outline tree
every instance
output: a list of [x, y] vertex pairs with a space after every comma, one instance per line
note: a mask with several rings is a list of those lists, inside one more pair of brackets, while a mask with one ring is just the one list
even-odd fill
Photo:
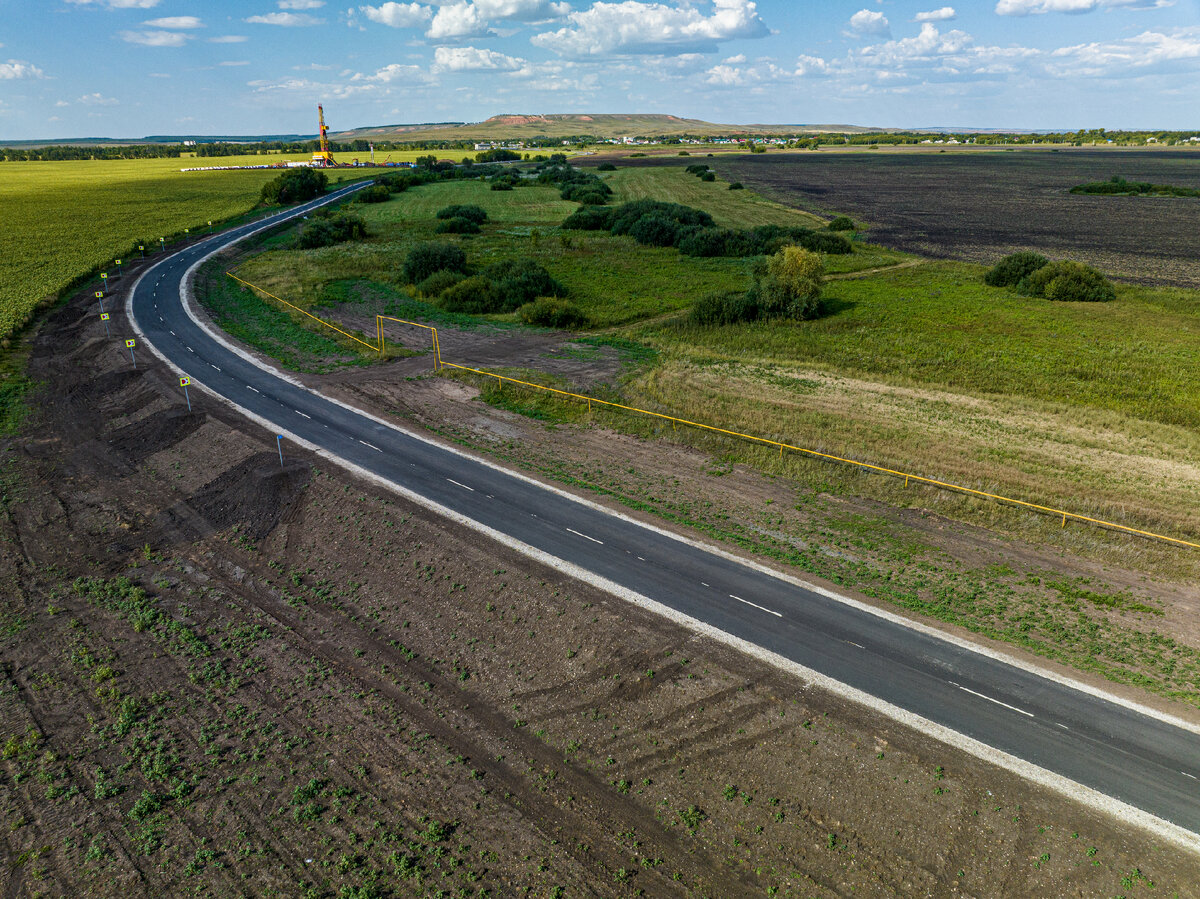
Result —
[[785, 246], [777, 253], [756, 266], [751, 292], [755, 297], [763, 318], [790, 318], [804, 320], [817, 318], [821, 311], [820, 297], [824, 272], [823, 263], [819, 255], [796, 246]]
[[261, 194], [263, 202], [271, 205], [278, 204], [291, 204], [310, 200], [325, 193], [328, 183], [327, 175], [322, 171], [308, 167], [300, 167], [288, 170], [263, 186]]

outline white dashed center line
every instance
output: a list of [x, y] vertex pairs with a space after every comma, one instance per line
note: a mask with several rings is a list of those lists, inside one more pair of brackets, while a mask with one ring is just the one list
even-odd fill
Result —
[[247, 389], [248, 389], [256, 393], [261, 393], [258, 390], [248, 385], [247, 384]]
[[603, 541], [594, 538], [570, 528], [565, 528], [569, 532], [575, 534], [597, 544], [603, 545]]
[[1014, 711], [1031, 718], [1036, 717], [1034, 714], [1006, 703], [960, 685], [953, 682], [948, 682], [965, 692]]
[[474, 489], [466, 485], [456, 481], [452, 479], [446, 478], [447, 481], [471, 492], [475, 492]]
[[730, 594], [730, 597], [738, 601], [780, 618], [783, 618], [782, 614], [732, 594]]
[[300, 410], [295, 410], [297, 414], [301, 416], [311, 420], [311, 416], [299, 411]]
[[378, 452], [382, 452], [381, 449], [365, 441], [359, 440], [360, 443]]

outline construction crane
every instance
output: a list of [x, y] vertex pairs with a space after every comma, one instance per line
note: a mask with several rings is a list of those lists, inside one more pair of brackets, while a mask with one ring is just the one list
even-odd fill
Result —
[[318, 104], [319, 124], [319, 150], [312, 157], [311, 164], [315, 167], [330, 167], [336, 164], [329, 148], [328, 131], [324, 118], [322, 105]]

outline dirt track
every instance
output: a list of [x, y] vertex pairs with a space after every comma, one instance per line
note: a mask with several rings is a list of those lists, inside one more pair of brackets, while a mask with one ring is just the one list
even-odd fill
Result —
[[[36, 342], [31, 374], [45, 384], [35, 420], [4, 457], [3, 582], [0, 801], [5, 820], [2, 895], [231, 895], [752, 896], [1104, 896], [1130, 894], [1197, 896], [1200, 862], [1054, 796], [559, 575], [295, 452], [281, 471], [271, 440], [202, 396], [188, 415], [165, 369], [132, 371], [118, 345], [82, 321], [81, 300], [51, 315]], [[438, 380], [405, 382], [397, 370], [333, 376], [325, 384], [421, 420], [441, 407], [443, 429], [499, 446], [555, 436], [545, 425], [481, 406], [467, 388]], [[697, 454], [590, 431], [586, 438], [611, 464], [625, 453], [660, 460], [655, 476], [709, 464]], [[762, 479], [740, 470], [723, 482], [719, 498], [764, 496]]]

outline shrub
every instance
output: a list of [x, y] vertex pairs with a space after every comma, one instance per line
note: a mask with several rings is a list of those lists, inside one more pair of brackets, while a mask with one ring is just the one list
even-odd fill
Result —
[[480, 233], [481, 229], [478, 223], [474, 220], [462, 217], [453, 217], [440, 222], [436, 229], [437, 233], [441, 234], [445, 233], [450, 234], [475, 234]]
[[433, 273], [416, 285], [418, 291], [425, 297], [437, 297], [447, 289], [455, 285], [464, 279], [465, 275], [460, 272], [443, 269]]
[[476, 205], [462, 205], [456, 204], [441, 209], [435, 214], [438, 220], [448, 220], [457, 218], [469, 220], [477, 224], [482, 224], [488, 220], [488, 216], [485, 210]]
[[497, 180], [490, 183], [490, 190], [495, 191], [510, 191], [514, 189], [513, 184], [506, 180]]
[[465, 251], [455, 244], [437, 243], [425, 243], [413, 248], [408, 254], [402, 268], [402, 275], [407, 283], [420, 283], [438, 271], [448, 271], [462, 273], [467, 272]]
[[716, 174], [710, 171], [706, 171], [699, 175], [700, 181], [707, 182], [714, 182], [716, 179]]
[[1049, 260], [1038, 253], [1023, 251], [1006, 256], [997, 262], [984, 276], [985, 283], [992, 286], [1003, 287], [1012, 287], [1025, 280], [1035, 272], [1048, 264]]
[[685, 150], [680, 150], [677, 155], [683, 157], [691, 156], [689, 152]]
[[797, 245], [815, 253], [824, 253], [832, 255], [845, 255], [853, 252], [853, 247], [849, 240], [840, 234], [826, 231], [806, 231], [802, 229], [796, 229], [794, 240]]
[[741, 293], [710, 293], [700, 298], [692, 308], [690, 316], [693, 323], [703, 326], [719, 326], [757, 320], [761, 316], [756, 297], [749, 292]]
[[526, 259], [501, 261], [489, 266], [482, 273], [494, 284], [503, 308], [495, 311], [511, 311], [522, 305], [540, 297], [558, 297], [566, 295], [567, 291], [565, 287], [553, 279], [545, 268], [532, 260]]
[[439, 298], [439, 304], [448, 311], [475, 314], [485, 314], [499, 311], [499, 298], [493, 282], [480, 274], [464, 279], [444, 291]]
[[734, 182], [729, 185], [728, 190], [744, 190], [744, 185], [740, 182]]
[[584, 328], [589, 324], [588, 316], [574, 304], [554, 298], [543, 298], [520, 306], [517, 311], [522, 321], [529, 324], [555, 328], [572, 330]]
[[616, 207], [612, 212], [611, 232], [615, 235], [630, 234], [633, 227], [639, 219], [653, 215], [673, 221], [680, 225], [691, 225], [708, 228], [714, 224], [710, 215], [700, 210], [678, 204], [649, 200], [637, 200]]
[[857, 229], [852, 219], [846, 216], [837, 216], [828, 224], [827, 229], [834, 232], [843, 231], [853, 231]]
[[688, 165], [685, 169], [686, 173], [695, 175], [699, 175], [709, 170], [709, 165], [697, 163]]
[[357, 196], [358, 202], [367, 204], [387, 201], [390, 197], [391, 191], [386, 185], [377, 184], [360, 192]]
[[366, 236], [365, 222], [357, 216], [347, 213], [342, 213], [335, 215], [315, 215], [302, 229], [296, 239], [295, 246], [300, 249], [309, 249], [329, 246], [354, 239], [358, 239]]
[[729, 235], [735, 233], [723, 228], [711, 227], [697, 229], [679, 240], [677, 245], [682, 254], [695, 257], [718, 257], [726, 255]]
[[597, 171], [608, 172], [616, 171], [618, 169], [614, 164], [607, 162], [601, 164], [597, 167]]
[[662, 247], [674, 246], [679, 237], [680, 224], [660, 213], [653, 213], [640, 218], [630, 227], [629, 234], [639, 244]]
[[604, 206], [608, 201], [608, 195], [599, 191], [591, 189], [579, 191], [573, 191], [570, 199], [584, 206]]
[[560, 226], [567, 230], [608, 230], [611, 224], [612, 216], [612, 210], [593, 206], [586, 206], [578, 209], [567, 217]]
[[266, 204], [291, 204], [308, 201], [325, 193], [328, 185], [328, 178], [324, 171], [307, 167], [302, 167], [287, 170], [261, 188], [261, 199]]
[[1021, 282], [1018, 289], [1031, 296], [1042, 296], [1053, 301], [1104, 302], [1115, 299], [1115, 288], [1103, 274], [1087, 265], [1072, 261], [1060, 261], [1050, 263], [1038, 269]]

